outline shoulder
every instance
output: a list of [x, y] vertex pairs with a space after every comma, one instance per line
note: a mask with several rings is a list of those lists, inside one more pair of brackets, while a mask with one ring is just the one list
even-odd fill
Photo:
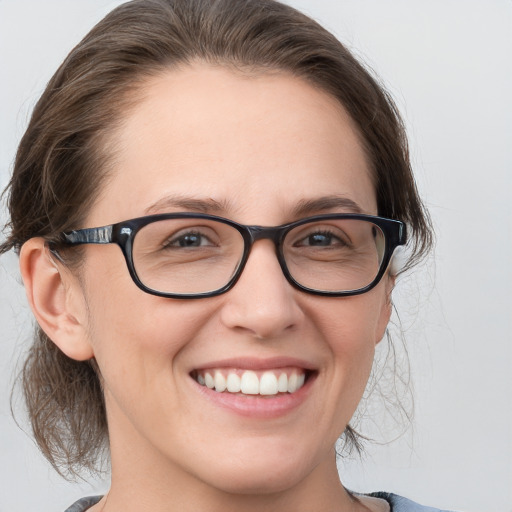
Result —
[[[391, 512], [448, 512], [448, 511], [420, 505], [406, 498], [395, 494], [382, 492], [370, 493], [369, 496], [384, 499], [390, 504]], [[92, 496], [90, 497], [86, 497], [79, 500], [69, 507], [65, 512], [84, 512], [94, 505], [99, 502], [102, 496]]]
[[97, 503], [101, 500], [102, 496], [89, 496], [91, 497], [86, 497], [79, 500], [72, 505], [68, 508], [67, 508], [65, 512], [84, 512]]
[[390, 505], [391, 512], [450, 512], [445, 510], [431, 507], [423, 506], [410, 500], [406, 498], [395, 494], [383, 492], [370, 493], [369, 496], [383, 499], [387, 501]]

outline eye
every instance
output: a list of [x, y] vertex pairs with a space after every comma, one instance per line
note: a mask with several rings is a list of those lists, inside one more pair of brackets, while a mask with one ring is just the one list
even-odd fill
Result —
[[333, 246], [346, 245], [346, 243], [338, 237], [331, 232], [323, 230], [324, 231], [317, 231], [310, 233], [306, 236], [297, 241], [294, 245], [297, 247], [303, 246], [318, 247], [326, 247]]
[[318, 233], [310, 234], [305, 240], [303, 245], [316, 246], [326, 246], [331, 245], [333, 241], [333, 237], [331, 233], [321, 232], [323, 233]]
[[214, 245], [210, 239], [204, 234], [198, 231], [190, 231], [186, 232], [183, 232], [168, 238], [168, 239], [163, 245], [164, 248], [188, 248], [210, 246]]

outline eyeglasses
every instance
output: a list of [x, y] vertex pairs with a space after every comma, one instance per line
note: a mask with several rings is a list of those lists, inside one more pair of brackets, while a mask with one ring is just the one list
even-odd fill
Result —
[[70, 231], [59, 235], [62, 245], [72, 246], [84, 244], [117, 244], [122, 250], [130, 275], [137, 286], [145, 292], [159, 296], [180, 299], [210, 297], [224, 293], [231, 289], [240, 277], [249, 256], [253, 244], [258, 240], [269, 239], [274, 242], [278, 261], [287, 280], [295, 287], [308, 293], [327, 296], [348, 296], [364, 293], [375, 287], [384, 274], [394, 249], [406, 243], [406, 228], [403, 222], [362, 214], [331, 214], [314, 216], [276, 227], [248, 226], [217, 216], [195, 213], [167, 213], [137, 218], [107, 226]]

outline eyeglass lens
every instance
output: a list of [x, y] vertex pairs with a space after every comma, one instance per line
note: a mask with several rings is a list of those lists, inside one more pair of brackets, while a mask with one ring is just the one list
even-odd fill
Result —
[[[239, 268], [244, 254], [244, 240], [241, 233], [233, 226], [212, 219], [181, 218], [160, 220], [149, 224], [140, 229], [134, 239], [132, 254], [134, 267], [141, 282], [147, 287], [158, 292], [177, 294], [196, 294], [212, 292], [220, 289], [229, 283]], [[369, 221], [360, 219], [328, 219], [299, 225], [287, 232], [282, 244], [282, 251], [289, 273], [298, 284], [314, 290], [330, 292], [353, 291], [364, 287], [373, 282], [379, 271], [385, 252], [385, 236], [378, 226]]]

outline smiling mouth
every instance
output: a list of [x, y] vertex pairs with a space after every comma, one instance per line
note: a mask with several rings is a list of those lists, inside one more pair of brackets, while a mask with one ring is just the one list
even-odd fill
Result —
[[300, 368], [258, 371], [222, 368], [221, 369], [196, 370], [191, 373], [191, 377], [200, 385], [206, 387], [219, 393], [229, 393], [253, 396], [257, 395], [262, 396], [272, 396], [286, 394], [293, 394], [302, 388], [312, 373], [313, 372]]

